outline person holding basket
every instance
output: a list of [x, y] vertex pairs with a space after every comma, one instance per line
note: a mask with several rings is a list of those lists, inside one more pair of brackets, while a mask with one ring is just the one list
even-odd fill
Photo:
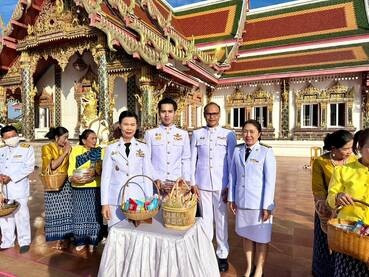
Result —
[[327, 230], [326, 222], [332, 215], [331, 209], [327, 206], [326, 201], [329, 183], [335, 167], [341, 165], [352, 162], [356, 160], [356, 156], [352, 154], [353, 138], [353, 134], [346, 130], [339, 130], [325, 136], [323, 149], [328, 152], [315, 159], [312, 165], [312, 190], [314, 198], [316, 212], [314, 218], [314, 237], [313, 250], [312, 269], [313, 275], [317, 277], [322, 276], [326, 277], [333, 276], [334, 266], [334, 258], [331, 254], [328, 245], [327, 236], [326, 234]]
[[57, 241], [55, 248], [61, 250], [69, 246], [67, 240], [71, 237], [73, 232], [72, 227], [72, 190], [71, 185], [67, 178], [68, 167], [69, 163], [69, 155], [72, 148], [68, 140], [69, 131], [65, 128], [60, 126], [52, 129], [44, 136], [52, 141], [41, 148], [42, 168], [42, 173], [46, 174], [50, 173], [65, 174], [65, 178], [61, 188], [57, 190], [52, 191], [45, 187], [44, 199], [45, 211], [45, 233], [46, 241]]
[[[361, 153], [361, 159], [341, 166], [337, 166], [334, 171], [329, 186], [327, 200], [328, 205], [333, 209], [340, 206], [344, 207], [338, 213], [338, 219], [346, 220], [352, 222], [362, 221], [365, 225], [369, 225], [369, 208], [358, 202], [369, 203], [369, 143], [369, 128], [359, 131], [354, 135], [353, 149], [355, 154]], [[338, 277], [361, 276], [369, 276], [369, 267], [364, 263], [350, 256], [338, 252], [333, 254], [335, 255], [335, 263], [334, 276]]]
[[[107, 148], [103, 162], [101, 190], [101, 198], [102, 212], [104, 219], [108, 221], [108, 227], [111, 227], [125, 218], [121, 208], [122, 201], [123, 187], [129, 178], [138, 175], [144, 175], [152, 178], [153, 172], [147, 145], [135, 138], [138, 125], [138, 118], [135, 113], [128, 111], [123, 111], [119, 117], [119, 127], [121, 131], [121, 137], [117, 140], [113, 141]], [[147, 181], [148, 179], [141, 176], [136, 178], [134, 183], [130, 183], [125, 192], [125, 198], [139, 199], [151, 197], [153, 194], [153, 184]]]
[[100, 181], [102, 154], [102, 149], [96, 146], [97, 140], [97, 135], [92, 129], [85, 129], [79, 137], [79, 145], [74, 146], [70, 154], [68, 172], [69, 180], [72, 184], [73, 228], [74, 241], [76, 245], [76, 253], [84, 256], [87, 244], [89, 247], [89, 252], [93, 253], [95, 248], [102, 238], [102, 228], [103, 222], [101, 214], [100, 195]]
[[15, 212], [9, 215], [0, 218], [0, 227], [2, 236], [0, 250], [4, 250], [8, 248], [14, 247], [16, 236], [20, 247], [20, 254], [25, 253], [29, 251], [31, 240], [31, 236], [30, 217], [28, 205], [28, 197], [30, 196], [29, 175], [34, 171], [35, 159], [33, 147], [26, 143], [20, 143], [20, 139], [17, 130], [14, 126], [9, 125], [2, 128], [0, 132], [5, 145], [0, 148], [0, 186], [6, 186], [4, 192], [0, 191], [0, 203], [2, 204], [5, 196], [9, 202], [19, 202], [19, 207]]

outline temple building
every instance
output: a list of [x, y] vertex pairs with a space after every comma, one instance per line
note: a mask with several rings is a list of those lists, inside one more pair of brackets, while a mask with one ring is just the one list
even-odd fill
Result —
[[10, 121], [11, 109], [21, 106], [22, 134], [28, 140], [43, 138], [49, 127], [60, 125], [67, 127], [72, 137], [77, 137], [81, 130], [88, 127], [97, 129], [102, 134], [110, 129], [121, 111], [128, 109], [139, 112], [142, 128], [149, 128], [157, 124], [156, 105], [163, 96], [173, 97], [178, 103], [178, 125], [189, 130], [204, 125], [203, 106], [211, 100], [222, 107], [221, 125], [232, 128], [240, 135], [241, 125], [247, 119], [256, 119], [262, 124], [264, 137], [273, 140], [320, 140], [329, 132], [342, 128], [353, 131], [369, 126], [369, 2], [362, 0], [300, 0], [251, 10], [247, 0], [205, 1], [174, 8], [164, 0], [19, 0], [8, 24], [1, 26], [0, 63], [0, 112], [3, 121]]

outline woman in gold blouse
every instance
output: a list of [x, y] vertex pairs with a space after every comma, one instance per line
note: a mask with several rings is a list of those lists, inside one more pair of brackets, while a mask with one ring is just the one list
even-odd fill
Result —
[[320, 226], [326, 226], [322, 223], [320, 217], [327, 219], [331, 216], [331, 210], [327, 207], [326, 200], [328, 192], [328, 188], [331, 177], [336, 166], [345, 164], [356, 160], [356, 156], [352, 154], [353, 139], [353, 135], [349, 132], [345, 130], [340, 130], [330, 134], [328, 134], [324, 140], [324, 150], [329, 151], [314, 161], [312, 168], [312, 189], [316, 208], [314, 230], [313, 260], [312, 269], [314, 276], [333, 276], [334, 266], [334, 260], [328, 248], [327, 236]]
[[[72, 192], [70, 182], [66, 179], [61, 191], [45, 191], [45, 233], [46, 241], [57, 241], [56, 248], [60, 250], [68, 245], [67, 243], [63, 243], [64, 240], [69, 239], [72, 235]], [[63, 127], [50, 128], [52, 129], [44, 136], [53, 141], [48, 144], [43, 146], [41, 150], [42, 154], [42, 173], [46, 173], [49, 169], [54, 172], [66, 174], [68, 169], [69, 155], [71, 150], [71, 146], [68, 140], [68, 130]]]

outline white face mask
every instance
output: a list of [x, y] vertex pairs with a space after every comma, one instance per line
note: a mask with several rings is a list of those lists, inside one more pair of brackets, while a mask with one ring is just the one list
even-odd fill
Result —
[[4, 139], [5, 146], [6, 145], [10, 147], [16, 147], [18, 144], [20, 139], [19, 136], [14, 136], [16, 137], [7, 138], [9, 139]]

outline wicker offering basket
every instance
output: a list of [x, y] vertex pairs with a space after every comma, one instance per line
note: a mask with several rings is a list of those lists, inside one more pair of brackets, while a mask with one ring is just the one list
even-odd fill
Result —
[[195, 223], [195, 219], [197, 207], [197, 200], [188, 207], [174, 207], [169, 205], [170, 200], [177, 199], [181, 199], [186, 196], [182, 191], [181, 187], [179, 183], [185, 181], [181, 180], [177, 180], [176, 184], [172, 188], [172, 190], [169, 195], [169, 201], [163, 202], [162, 208], [163, 214], [164, 223], [165, 227], [172, 229], [179, 230], [187, 230]]
[[135, 178], [139, 177], [143, 177], [149, 179], [157, 189], [157, 190], [159, 197], [159, 201], [161, 197], [160, 195], [160, 191], [155, 182], [149, 177], [145, 175], [135, 175], [127, 180], [125, 184], [124, 184], [122, 188], [123, 190], [121, 202], [121, 206], [123, 214], [129, 219], [135, 221], [142, 221], [150, 219], [156, 216], [160, 208], [160, 202], [157, 209], [150, 211], [147, 210], [143, 211], [128, 211], [124, 209], [126, 188], [129, 187], [130, 184], [134, 184], [141, 189], [146, 199], [147, 196], [141, 186], [138, 183], [131, 181]]
[[9, 215], [13, 213], [18, 208], [19, 204], [17, 201], [15, 201], [11, 204], [8, 204], [7, 201], [7, 186], [2, 184], [0, 184], [0, 186], [6, 187], [5, 188], [5, 194], [6, 200], [5, 198], [5, 203], [3, 203], [0, 207], [0, 217], [4, 217]]
[[45, 173], [41, 173], [40, 176], [42, 183], [44, 187], [44, 191], [59, 191], [63, 187], [64, 183], [67, 178], [67, 173], [62, 173], [52, 172], [52, 171], [49, 166], [46, 171]]
[[[352, 225], [356, 223], [349, 221], [335, 218], [328, 221], [328, 233], [327, 231], [328, 239], [328, 245], [331, 250], [351, 256], [357, 259], [366, 263], [369, 263], [369, 236], [362, 236], [353, 232], [342, 229], [337, 226], [339, 224]], [[369, 204], [358, 200], [353, 199], [353, 200], [369, 207]]]
[[[93, 167], [89, 167], [91, 168], [79, 169], [74, 170], [73, 175], [74, 176], [82, 177], [86, 174], [92, 171], [95, 171], [95, 168]], [[81, 178], [78, 182], [74, 181], [73, 182], [73, 186], [84, 186], [84, 185], [93, 181], [94, 181], [96, 176], [92, 177], [94, 178]]]

